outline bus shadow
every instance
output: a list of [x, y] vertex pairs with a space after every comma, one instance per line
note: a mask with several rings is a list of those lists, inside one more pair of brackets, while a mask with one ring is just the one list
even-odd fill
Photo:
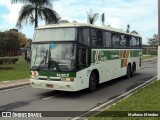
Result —
[[98, 87], [97, 87], [96, 91], [92, 92], [90, 92], [86, 89], [75, 92], [59, 91], [52, 91], [41, 94], [43, 96], [47, 97], [54, 96], [56, 98], [71, 99], [80, 98], [80, 97], [89, 95], [96, 94], [104, 90], [106, 90], [104, 89], [112, 86], [113, 86], [113, 85], [126, 80], [129, 80], [124, 77], [120, 77], [120, 78], [115, 79], [105, 82], [101, 84], [100, 83]]
[[[126, 79], [124, 75], [123, 77], [121, 77], [114, 79], [111, 80], [100, 84], [99, 85], [96, 90], [97, 91], [91, 92], [90, 92], [86, 89], [74, 92], [60, 91], [55, 91], [57, 90], [41, 93], [42, 94], [38, 94], [43, 97], [51, 97], [53, 96], [55, 98], [72, 99], [74, 99], [79, 98], [83, 96], [92, 95], [97, 94], [105, 90], [107, 90], [105, 89], [113, 86], [114, 86], [114, 85], [119, 83], [123, 81], [128, 81], [131, 79]], [[141, 73], [136, 73], [136, 76], [139, 76], [140, 74]]]

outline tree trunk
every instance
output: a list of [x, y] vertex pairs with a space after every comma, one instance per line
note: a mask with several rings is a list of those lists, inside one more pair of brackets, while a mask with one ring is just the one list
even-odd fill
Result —
[[37, 7], [36, 5], [35, 12], [35, 28], [39, 27], [38, 26], [38, 12], [37, 14], [38, 10], [37, 12]]

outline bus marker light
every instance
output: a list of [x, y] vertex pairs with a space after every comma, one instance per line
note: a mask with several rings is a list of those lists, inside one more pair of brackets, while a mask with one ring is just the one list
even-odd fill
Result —
[[66, 81], [74, 81], [74, 78], [66, 78]]

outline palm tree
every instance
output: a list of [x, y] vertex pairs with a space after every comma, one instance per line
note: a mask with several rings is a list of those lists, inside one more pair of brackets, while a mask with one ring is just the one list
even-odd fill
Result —
[[101, 17], [101, 21], [103, 26], [105, 25], [105, 13], [102, 13]]
[[87, 11], [87, 16], [88, 20], [87, 18], [89, 24], [94, 24], [97, 20], [99, 16], [99, 14], [97, 13], [93, 13], [92, 10], [92, 8], [89, 12], [89, 14]]
[[129, 33], [130, 33], [130, 25], [128, 23], [126, 32]]
[[16, 27], [20, 28], [22, 27], [22, 23], [26, 23], [35, 24], [35, 28], [38, 27], [38, 18], [42, 19], [40, 20], [45, 20], [47, 24], [48, 23], [52, 23], [59, 17], [55, 10], [51, 9], [53, 8], [52, 2], [51, 4], [51, 0], [11, 0], [12, 5], [13, 4], [20, 3], [24, 3], [24, 4], [21, 9], [19, 15], [17, 22]]
[[136, 34], [140, 34], [138, 32], [134, 30], [131, 32], [130, 31], [130, 25], [128, 23], [126, 32], [129, 33]]

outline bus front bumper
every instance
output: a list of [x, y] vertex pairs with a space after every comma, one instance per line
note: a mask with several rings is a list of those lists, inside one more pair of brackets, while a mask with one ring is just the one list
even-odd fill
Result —
[[30, 79], [31, 86], [34, 88], [38, 88], [49, 89], [55, 90], [66, 91], [77, 91], [75, 88], [75, 83], [74, 82], [70, 82], [58, 81], [54, 81], [44, 80], [40, 80]]

